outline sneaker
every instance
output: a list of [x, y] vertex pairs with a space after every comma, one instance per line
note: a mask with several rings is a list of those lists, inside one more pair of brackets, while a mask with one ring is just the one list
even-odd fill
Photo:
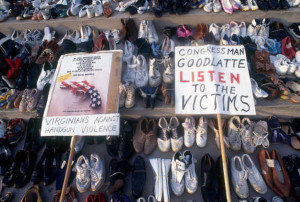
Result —
[[245, 117], [244, 117], [241, 122], [241, 132], [242, 147], [244, 152], [248, 154], [252, 154], [254, 152], [255, 148], [252, 143], [253, 138], [253, 134], [252, 129], [253, 129], [253, 125], [250, 119]]
[[300, 23], [292, 23], [289, 27], [290, 32], [296, 37], [300, 39]]
[[76, 166], [76, 172], [77, 170], [76, 177], [76, 186], [79, 192], [81, 192], [81, 193], [86, 191], [90, 188], [91, 184], [91, 180], [90, 171], [91, 169], [90, 164], [88, 158], [83, 155], [82, 155], [77, 159]]
[[87, 15], [87, 11], [89, 6], [87, 5], [86, 5], [82, 7], [81, 8], [78, 15], [80, 18], [85, 17]]
[[240, 131], [241, 121], [239, 117], [237, 116], [232, 116], [228, 122], [228, 135], [227, 135], [229, 140], [230, 146], [230, 148], [234, 151], [239, 151], [241, 148], [241, 140]]
[[148, 75], [149, 73], [146, 60], [144, 56], [142, 55], [138, 55], [137, 57], [136, 74], [135, 83], [136, 87], [141, 88], [141, 87], [145, 87], [148, 83], [148, 79], [149, 75]]
[[248, 175], [247, 177], [247, 172], [245, 169], [241, 159], [239, 156], [236, 156], [231, 159], [231, 166], [230, 164], [231, 172], [231, 177], [234, 190], [238, 196], [239, 197], [243, 199], [247, 198], [249, 195], [249, 190], [247, 182]]
[[9, 145], [13, 145], [17, 143], [22, 139], [25, 128], [25, 125], [23, 120], [21, 119], [13, 119], [9, 120], [6, 126], [6, 132], [4, 136], [4, 140], [5, 139], [8, 141]]
[[158, 133], [157, 142], [158, 147], [161, 152], [168, 152], [170, 149], [171, 143], [170, 136], [170, 132], [168, 123], [165, 117], [161, 117], [159, 120], [158, 125], [159, 129]]
[[256, 167], [252, 160], [248, 154], [244, 154], [243, 156], [242, 154], [242, 163], [245, 169], [248, 174], [248, 179], [251, 185], [255, 191], [261, 194], [265, 194], [267, 191], [267, 187], [265, 182], [260, 173]]
[[158, 87], [161, 83], [162, 79], [161, 74], [159, 70], [158, 64], [155, 58], [151, 58], [150, 60], [149, 58], [149, 85], [152, 87]]
[[240, 6], [240, 10], [245, 11], [249, 11], [250, 10], [250, 6], [249, 5], [248, 0], [240, 0], [241, 4]]
[[38, 103], [42, 93], [42, 91], [40, 91], [35, 88], [34, 89], [33, 88], [28, 96], [27, 107], [27, 111], [34, 111], [32, 110], [36, 109]]
[[125, 43], [124, 47], [123, 60], [124, 62], [129, 63], [132, 59], [134, 51], [134, 45], [128, 40], [126, 40]]
[[194, 117], [188, 117], [184, 119], [186, 120], [182, 123], [182, 125], [184, 129], [184, 145], [189, 148], [189, 147], [193, 146], [193, 145], [195, 141], [195, 132], [196, 130], [195, 121]]
[[213, 7], [214, 3], [213, 5], [213, 0], [208, 0], [203, 8], [204, 11], [209, 13], [213, 11]]
[[178, 130], [178, 128], [180, 125], [179, 121], [177, 117], [174, 116], [170, 118], [169, 127], [171, 134], [171, 147], [173, 152], [177, 152], [180, 151], [183, 145], [183, 137], [178, 134], [180, 134]]
[[199, 119], [199, 123], [196, 130], [196, 143], [198, 147], [202, 148], [206, 146], [207, 142], [207, 118], [201, 117]]
[[148, 31], [147, 22], [146, 20], [142, 20], [140, 23], [138, 34], [138, 38], [143, 38], [147, 40]]
[[221, 11], [222, 9], [222, 7], [219, 0], [213, 0], [213, 12], [215, 12], [216, 13]]
[[221, 40], [226, 34], [229, 38], [231, 35], [231, 28], [229, 24], [225, 24], [221, 26], [220, 31], [221, 35], [220, 33]]
[[100, 0], [93, 0], [93, 4], [92, 2], [94, 8], [95, 16], [98, 17], [102, 15], [103, 15], [103, 8], [102, 4]]
[[256, 0], [248, 0], [248, 3], [252, 11], [255, 11], [259, 9], [258, 4], [257, 6]]
[[138, 7], [137, 12], [140, 14], [142, 14], [146, 12], [148, 8], [149, 3], [148, 0], [145, 0], [143, 5]]
[[162, 42], [161, 49], [162, 57], [166, 57], [170, 55], [171, 53], [175, 51], [175, 42], [172, 40], [167, 36], [164, 39], [163, 44]]
[[101, 188], [105, 181], [105, 169], [104, 162], [103, 158], [98, 156], [97, 154], [93, 153], [90, 157], [90, 164], [91, 170], [90, 168], [91, 182], [91, 189], [93, 192], [97, 191]]
[[125, 84], [121, 83], [119, 85], [119, 107], [121, 108], [125, 106], [126, 94], [126, 88]]
[[93, 5], [89, 5], [86, 10], [87, 16], [89, 18], [93, 18], [95, 16], [95, 12], [94, 7]]
[[185, 183], [185, 179], [184, 181], [186, 166], [185, 160], [184, 158], [180, 152], [178, 152], [173, 155], [171, 166], [171, 177], [170, 182], [171, 188], [173, 192], [176, 196], [180, 196], [184, 193]]
[[248, 36], [253, 40], [256, 36], [257, 38], [258, 31], [256, 27], [257, 26], [255, 26], [251, 24], [250, 23], [247, 29], [247, 36]]
[[125, 107], [128, 108], [132, 108], [135, 104], [135, 92], [136, 88], [134, 84], [131, 82], [130, 81], [126, 87], [126, 94]]
[[186, 168], [184, 176], [185, 176], [184, 182], [185, 180], [185, 185], [186, 189], [189, 194], [193, 194], [197, 191], [198, 183], [198, 179], [195, 170], [195, 165], [193, 155], [190, 151], [186, 150], [188, 151], [184, 151], [183, 155], [186, 163]]
[[112, 33], [110, 33], [115, 41], [115, 42], [117, 45], [120, 41], [120, 35], [119, 37], [120, 33], [119, 30], [115, 29], [110, 32]]
[[217, 25], [213, 23], [209, 26], [209, 33], [212, 33], [216, 41], [220, 41], [220, 27]]
[[224, 35], [221, 39], [220, 41], [220, 45], [230, 45], [230, 43], [231, 45], [230, 40], [228, 35]]
[[147, 39], [150, 44], [154, 43], [152, 42], [158, 43], [159, 41], [159, 40], [156, 30], [154, 26], [153, 21], [149, 20], [147, 22]]
[[[230, 23], [230, 34], [231, 38], [235, 33], [235, 35], [240, 36], [240, 26], [238, 25], [239, 24], [233, 21], [231, 21]], [[225, 33], [228, 34], [229, 32]]]
[[164, 83], [168, 84], [173, 83], [175, 74], [175, 71], [173, 62], [174, 62], [172, 58], [170, 56], [166, 56], [168, 57], [163, 58], [163, 62], [165, 69], [163, 73], [163, 79]]
[[137, 60], [136, 56], [133, 55], [131, 59], [127, 61], [127, 66], [124, 73], [122, 78], [124, 82], [130, 82], [134, 83], [136, 79], [136, 72]]
[[245, 38], [247, 34], [246, 23], [245, 22], [241, 22], [239, 25], [240, 31], [240, 36], [244, 38]]
[[233, 12], [233, 8], [229, 0], [222, 0], [220, 1], [222, 6], [225, 13], [232, 14]]

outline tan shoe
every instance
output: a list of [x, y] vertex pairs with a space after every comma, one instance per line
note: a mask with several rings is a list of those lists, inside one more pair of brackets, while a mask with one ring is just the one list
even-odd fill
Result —
[[148, 122], [147, 126], [147, 130], [145, 143], [144, 148], [144, 154], [147, 155], [151, 154], [155, 149], [157, 144], [156, 137], [157, 139], [157, 124], [155, 120], [154, 119], [150, 119]]
[[8, 95], [6, 99], [7, 103], [6, 108], [9, 109], [13, 108], [14, 106], [14, 102], [16, 98], [17, 98], [20, 93], [20, 91], [15, 89], [10, 90], [13, 92], [9, 95]]
[[35, 88], [34, 89], [33, 88], [28, 96], [27, 111], [31, 111], [35, 109], [40, 99], [41, 95], [41, 91], [40, 91]]
[[147, 131], [148, 119], [146, 118], [140, 119], [137, 125], [137, 129], [136, 127], [135, 133], [133, 137], [133, 146], [136, 152], [139, 153], [143, 151], [144, 150], [144, 146], [146, 139], [146, 135]]
[[23, 93], [22, 98], [19, 105], [19, 111], [22, 112], [26, 111], [27, 110], [27, 106], [29, 98], [29, 93], [30, 95], [31, 91], [30, 89], [25, 89]]
[[15, 108], [19, 108], [20, 102], [21, 102], [24, 91], [24, 90], [20, 92], [14, 101], [14, 103], [13, 103]]

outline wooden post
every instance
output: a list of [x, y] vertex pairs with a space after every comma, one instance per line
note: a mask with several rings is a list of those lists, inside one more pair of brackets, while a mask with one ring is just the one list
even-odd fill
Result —
[[222, 127], [220, 114], [217, 114], [218, 127], [219, 131], [219, 138], [221, 150], [222, 162], [224, 176], [225, 186], [227, 202], [231, 202], [230, 188], [229, 185], [228, 173], [226, 157], [226, 154], [224, 146], [223, 137], [223, 129]]
[[70, 147], [70, 151], [68, 161], [65, 175], [63, 183], [63, 186], [61, 191], [60, 202], [64, 202], [65, 194], [66, 189], [68, 184], [70, 172], [71, 170], [71, 166], [73, 159], [74, 152], [75, 148], [76, 140], [76, 136], [72, 136]]

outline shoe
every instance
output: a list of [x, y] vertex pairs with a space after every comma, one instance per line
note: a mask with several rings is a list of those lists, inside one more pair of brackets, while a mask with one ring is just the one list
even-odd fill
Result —
[[43, 153], [41, 157], [40, 158], [40, 159], [34, 168], [32, 175], [31, 182], [33, 184], [38, 184], [41, 180], [42, 182], [43, 176], [43, 175], [45, 168], [46, 157], [48, 156], [49, 150], [46, 148]]
[[133, 129], [132, 124], [130, 121], [126, 121], [122, 124], [120, 136], [119, 139], [120, 139], [119, 152], [119, 158], [122, 160], [127, 160], [131, 158], [131, 157], [135, 152], [134, 150], [132, 141], [133, 137]]
[[91, 180], [90, 169], [91, 169], [89, 161], [84, 155], [82, 155], [77, 159], [76, 166], [76, 172], [77, 170], [76, 177], [76, 186], [79, 192], [84, 192], [88, 190], [90, 188], [91, 184]]
[[220, 33], [220, 27], [217, 25], [213, 23], [212, 23], [209, 28], [209, 33], [212, 33], [214, 37], [214, 38], [216, 41], [220, 41], [220, 36], [221, 38]]
[[95, 12], [94, 7], [93, 5], [89, 5], [86, 10], [87, 17], [89, 18], [93, 18], [95, 16]]
[[193, 194], [197, 191], [198, 185], [198, 179], [195, 170], [195, 166], [193, 154], [190, 151], [186, 150], [185, 152], [184, 150], [183, 156], [186, 162], [186, 168], [184, 176], [185, 186], [186, 189], [189, 194]]
[[248, 198], [249, 194], [249, 189], [247, 184], [247, 180], [248, 176], [241, 159], [239, 156], [236, 156], [231, 159], [231, 166], [230, 164], [231, 170], [231, 175], [232, 183], [234, 190], [238, 196], [239, 197], [243, 199]]
[[289, 136], [281, 129], [281, 125], [280, 122], [277, 117], [273, 116], [268, 119], [269, 134], [269, 138], [272, 143], [277, 143], [281, 142], [286, 144], [290, 144], [291, 141], [290, 136]]
[[[216, 121], [212, 119], [211, 118], [208, 122], [208, 125], [212, 130], [215, 134], [215, 141], [218, 149], [220, 149], [220, 145], [219, 132], [218, 125]], [[228, 140], [227, 136], [223, 136], [223, 141], [226, 147], [229, 148], [230, 148], [230, 144]], [[224, 127], [225, 121], [225, 119], [221, 119], [221, 126]]]
[[289, 27], [289, 31], [296, 37], [300, 39], [300, 27], [299, 29], [300, 23], [292, 23]]
[[171, 177], [170, 182], [171, 188], [173, 192], [176, 196], [180, 196], [183, 194], [185, 186], [185, 179], [184, 181], [186, 166], [185, 159], [182, 158], [182, 154], [179, 152], [178, 152], [173, 155], [171, 166]]
[[148, 33], [147, 38], [149, 43], [152, 44], [154, 41], [154, 43], [158, 43], [159, 41], [159, 40], [156, 30], [154, 26], [153, 21], [149, 20], [147, 22], [147, 35]]
[[0, 138], [4, 138], [4, 135], [6, 131], [6, 126], [7, 126], [6, 122], [2, 119], [0, 119]]
[[101, 188], [105, 181], [105, 167], [103, 158], [94, 153], [90, 155], [90, 166], [91, 186], [91, 190], [94, 192], [98, 191]]
[[241, 139], [243, 151], [248, 154], [252, 154], [255, 150], [255, 147], [253, 145], [253, 125], [250, 119], [246, 117], [244, 117], [241, 122]]
[[5, 202], [11, 202], [13, 198], [14, 194], [11, 192], [7, 192], [5, 195], [0, 198], [0, 201]]
[[131, 181], [132, 181], [131, 186], [132, 184], [132, 193], [133, 197], [138, 198], [142, 195], [144, 184], [145, 186], [146, 178], [146, 167], [144, 159], [140, 156], [137, 156], [134, 162]]
[[48, 185], [55, 180], [57, 175], [59, 171], [60, 165], [60, 154], [56, 151], [54, 147], [52, 148], [51, 148], [48, 154], [45, 162], [44, 179], [44, 185], [46, 186]]
[[142, 55], [138, 55], [137, 58], [136, 74], [135, 83], [136, 87], [141, 88], [141, 87], [145, 87], [148, 83], [148, 69], [146, 60], [144, 56]]
[[135, 85], [131, 82], [129, 82], [129, 83], [126, 87], [126, 94], [125, 107], [128, 108], [132, 108], [135, 104], [135, 89], [136, 89]]
[[8, 140], [9, 145], [13, 145], [20, 141], [21, 137], [22, 138], [25, 127], [25, 125], [22, 119], [12, 119], [7, 122], [6, 132], [4, 138]]
[[161, 117], [159, 120], [158, 124], [159, 128], [157, 142], [158, 147], [161, 152], [168, 152], [170, 150], [171, 144], [170, 136], [171, 136], [170, 132], [169, 125], [165, 117]]
[[148, 124], [148, 119], [146, 118], [144, 118], [140, 120], [139, 121], [136, 128], [135, 133], [133, 137], [133, 146], [135, 150], [135, 152], [139, 153], [143, 151], [146, 139], [147, 128]]
[[27, 104], [27, 111], [32, 111], [36, 109], [38, 103], [41, 96], [41, 91], [40, 91], [35, 88], [31, 90], [28, 96], [27, 95], [28, 100], [26, 104]]
[[[240, 26], [238, 25], [239, 24], [233, 21], [231, 21], [229, 25], [230, 25], [230, 31], [226, 29], [229, 29], [226, 27], [224, 27], [222, 31], [224, 30], [223, 34], [221, 32], [221, 35], [224, 35], [226, 34], [226, 35], [232, 37], [235, 33], [235, 35], [240, 36]], [[230, 32], [230, 35], [227, 35], [229, 34]]]
[[182, 123], [182, 125], [184, 129], [184, 145], [189, 148], [189, 147], [193, 146], [193, 145], [195, 142], [195, 130], [196, 132], [195, 119], [192, 117], [187, 117], [186, 119], [185, 117], [185, 122]]
[[80, 9], [78, 16], [81, 18], [86, 16], [87, 14], [88, 5], [84, 5], [86, 6], [82, 6]]
[[[222, 160], [222, 156], [219, 156], [217, 160], [216, 169], [218, 181], [218, 189], [217, 200], [220, 202], [225, 202], [227, 201], [226, 194], [225, 184], [224, 177], [224, 173]], [[228, 159], [226, 156], [227, 167], [227, 171], [229, 171], [228, 166]], [[229, 179], [230, 181], [230, 176]]]
[[183, 137], [178, 134], [181, 134], [179, 130], [180, 125], [179, 121], [177, 117], [174, 116], [170, 118], [169, 127], [169, 128], [171, 135], [171, 147], [173, 152], [177, 152], [180, 151], [183, 145]]
[[126, 40], [124, 46], [123, 61], [127, 63], [128, 63], [132, 60], [133, 54], [135, 49], [133, 44], [128, 40]]
[[219, 0], [213, 0], [213, 12], [217, 13], [221, 11], [222, 9], [222, 8], [221, 4]]
[[198, 147], [202, 148], [206, 146], [207, 142], [207, 118], [201, 117], [199, 119], [198, 127], [197, 125], [196, 132], [196, 143]]
[[259, 87], [256, 81], [252, 78], [250, 78], [251, 82], [252, 90], [253, 94], [255, 97], [256, 98], [266, 98], [270, 95], [268, 93]]
[[3, 22], [4, 21], [10, 16], [9, 11], [0, 11], [0, 22]]
[[87, 196], [85, 200], [85, 202], [95, 202], [95, 196], [90, 194], [90, 195]]
[[201, 178], [201, 183], [200, 185], [201, 189], [202, 197], [205, 202], [216, 201], [217, 197], [218, 189], [218, 183], [216, 173], [216, 169], [215, 164], [213, 158], [208, 154], [206, 154], [202, 157], [201, 162], [201, 175], [200, 180]]
[[161, 57], [166, 57], [170, 55], [172, 53], [174, 53], [175, 49], [175, 42], [167, 36], [164, 39], [164, 40], [161, 46]]
[[95, 202], [106, 202], [106, 199], [104, 194], [100, 193], [99, 193], [95, 195]]
[[222, 6], [225, 13], [232, 14], [233, 12], [233, 8], [229, 0], [222, 0], [220, 1]]
[[248, 179], [251, 185], [255, 191], [261, 194], [265, 194], [267, 191], [267, 187], [260, 173], [254, 164], [252, 160], [248, 154], [244, 154], [243, 156], [242, 154], [242, 164], [243, 164], [245, 169], [248, 174]]
[[111, 156], [113, 157], [118, 156], [119, 145], [120, 139], [118, 136], [107, 136], [105, 141], [107, 153]]
[[42, 202], [42, 200], [41, 196], [39, 192], [40, 192], [40, 189], [38, 185], [34, 185], [32, 186], [28, 189], [24, 195], [21, 200], [21, 202], [34, 201], [38, 202]]
[[268, 132], [268, 126], [266, 121], [259, 121], [254, 125], [253, 130], [253, 138], [252, 143], [253, 141], [253, 146], [257, 147], [261, 145], [265, 148], [267, 148], [269, 147]]
[[239, 151], [241, 148], [241, 142], [240, 131], [241, 121], [239, 117], [237, 116], [233, 116], [228, 122], [228, 139], [230, 144], [230, 148], [234, 151]]
[[20, 165], [20, 169], [16, 176], [14, 183], [14, 187], [16, 188], [20, 188], [23, 187], [30, 181], [33, 170], [36, 157], [36, 154], [30, 151], [25, 151], [24, 158], [24, 160], [23, 158]]
[[[50, 84], [46, 84], [42, 91], [40, 100], [39, 101], [37, 105], [37, 116], [41, 118], [43, 115], [47, 101], [48, 96], [50, 87]], [[16, 99], [15, 102], [17, 99], [16, 97]]]
[[240, 6], [240, 10], [245, 11], [249, 11], [250, 10], [250, 6], [248, 0], [242, 0], [239, 2], [241, 2]]
[[155, 58], [151, 58], [150, 60], [149, 58], [149, 85], [152, 87], [158, 87], [161, 83], [162, 79], [161, 74], [159, 70], [158, 64], [156, 59]]
[[155, 120], [154, 119], [150, 119], [147, 124], [145, 137], [144, 152], [145, 155], [149, 155], [150, 154], [155, 150], [157, 143], [156, 138], [157, 140], [157, 124]]
[[251, 10], [254, 11], [258, 10], [259, 8], [257, 4], [256, 0], [248, 0], [249, 2], [248, 3]]
[[203, 8], [204, 11], [209, 13], [213, 11], [213, 7], [214, 3], [213, 5], [213, 0], [208, 0]]
[[175, 73], [174, 65], [173, 63], [174, 61], [169, 56], [164, 58], [163, 57], [163, 62], [165, 69], [163, 73], [163, 82], [167, 84], [173, 83], [175, 76], [174, 77]]

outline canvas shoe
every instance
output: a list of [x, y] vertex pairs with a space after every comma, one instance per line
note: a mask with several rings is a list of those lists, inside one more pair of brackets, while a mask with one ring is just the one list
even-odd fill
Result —
[[245, 117], [244, 117], [241, 122], [241, 133], [240, 131], [242, 142], [242, 147], [244, 152], [248, 154], [252, 154], [254, 152], [255, 148], [252, 142], [253, 138], [253, 126], [252, 122], [249, 118]]
[[213, 12], [215, 12], [216, 13], [221, 11], [222, 9], [222, 7], [219, 0], [213, 0]]
[[189, 148], [189, 147], [193, 146], [193, 145], [195, 141], [195, 132], [196, 130], [195, 121], [194, 117], [188, 117], [184, 119], [186, 120], [182, 123], [182, 125], [184, 129], [184, 145]]
[[[231, 36], [230, 34], [231, 38], [235, 33], [235, 35], [240, 36], [240, 26], [238, 25], [239, 24], [233, 21], [231, 21], [230, 24], [230, 30]], [[229, 36], [227, 33], [229, 32], [225, 33]]]
[[203, 9], [205, 12], [209, 12], [209, 13], [213, 11], [213, 0], [208, 0], [203, 8]]
[[93, 5], [89, 5], [86, 10], [87, 16], [89, 18], [93, 18], [95, 16], [95, 12], [94, 7]]
[[245, 11], [249, 11], [250, 10], [250, 6], [248, 0], [241, 0], [240, 10]]
[[244, 167], [244, 165], [240, 157], [238, 156], [236, 156], [231, 159], [231, 166], [230, 164], [231, 172], [231, 176], [233, 188], [236, 193], [238, 196], [239, 197], [243, 199], [247, 198], [249, 195], [249, 190], [247, 182], [247, 176], [248, 178], [247, 172]]
[[168, 84], [173, 83], [175, 74], [175, 71], [173, 62], [174, 62], [172, 58], [170, 56], [166, 56], [168, 57], [163, 58], [163, 62], [165, 69], [163, 73], [163, 79], [164, 83]]
[[184, 181], [186, 166], [185, 160], [184, 158], [180, 152], [178, 152], [173, 155], [173, 156], [171, 164], [171, 177], [170, 182], [171, 188], [173, 192], [176, 196], [180, 196], [184, 193], [185, 183], [185, 179]]
[[201, 116], [199, 119], [199, 121], [196, 131], [196, 143], [198, 147], [202, 148], [206, 146], [207, 142], [207, 118], [205, 118]]
[[91, 170], [90, 168], [91, 182], [91, 189], [93, 192], [97, 191], [101, 188], [105, 181], [105, 167], [103, 158], [98, 156], [97, 154], [93, 153], [90, 157], [90, 164]]
[[82, 155], [77, 159], [76, 166], [76, 186], [79, 192], [83, 192], [87, 191], [90, 187], [91, 186], [91, 182], [90, 169], [91, 169], [90, 164], [88, 158], [83, 155]]
[[244, 154], [243, 156], [242, 154], [242, 163], [248, 175], [248, 179], [251, 185], [255, 191], [261, 194], [265, 194], [267, 191], [267, 187], [265, 182], [260, 173], [256, 167], [252, 160], [248, 154]]
[[220, 27], [216, 24], [212, 23], [209, 27], [209, 33], [212, 33], [216, 41], [220, 41]]
[[161, 152], [168, 152], [170, 149], [171, 145], [170, 136], [170, 132], [168, 123], [165, 117], [161, 117], [159, 120], [158, 124], [159, 128], [158, 132], [157, 143], [158, 147]]
[[173, 116], [172, 118], [171, 116], [169, 123], [169, 127], [171, 134], [171, 147], [173, 152], [177, 152], [180, 151], [183, 145], [183, 137], [178, 134], [180, 134], [178, 130], [180, 129], [178, 128], [180, 125], [179, 121], [177, 117]]
[[92, 2], [94, 9], [96, 18], [97, 17], [98, 17], [102, 15], [103, 15], [103, 6], [101, 1], [99, 0], [93, 0], [93, 4]]
[[135, 83], [136, 87], [141, 88], [141, 87], [145, 87], [148, 83], [148, 79], [149, 75], [147, 64], [145, 57], [142, 55], [138, 55], [137, 57], [136, 74]]
[[126, 87], [126, 94], [125, 107], [128, 108], [132, 108], [135, 104], [135, 92], [136, 88], [134, 84], [135, 83], [129, 82], [127, 86]]
[[147, 34], [147, 39], [150, 44], [154, 43], [152, 42], [158, 43], [159, 41], [159, 40], [156, 30], [154, 26], [153, 21], [149, 20], [147, 22], [147, 29], [148, 27]]
[[[44, 63], [43, 67], [37, 81], [37, 89], [41, 91], [43, 90], [44, 86], [48, 83], [52, 84], [51, 83], [55, 72], [55, 69], [46, 69], [45, 71], [45, 65], [46, 67], [47, 63]], [[50, 64], [49, 62], [48, 64]]]
[[149, 58], [149, 85], [152, 87], [157, 87], [161, 84], [162, 78], [161, 74], [159, 70], [157, 62], [155, 58], [151, 58], [150, 60]]
[[241, 22], [239, 25], [240, 31], [240, 36], [244, 38], [245, 38], [247, 34], [246, 23], [245, 22]]
[[232, 14], [233, 13], [233, 9], [232, 5], [229, 0], [220, 0], [222, 6], [225, 13]]
[[133, 56], [134, 49], [134, 45], [128, 40], [125, 41], [124, 50], [123, 57], [123, 61], [128, 63], [132, 58]]
[[185, 185], [186, 189], [189, 194], [193, 194], [197, 191], [198, 183], [198, 179], [195, 170], [195, 164], [192, 152], [187, 150], [188, 151], [184, 151], [183, 155], [186, 163], [185, 177], [184, 182], [185, 180]]
[[239, 151], [241, 148], [241, 140], [240, 131], [241, 121], [239, 117], [237, 116], [232, 116], [228, 122], [228, 134], [227, 134], [230, 145], [230, 148], [234, 151]]
[[229, 24], [225, 24], [221, 26], [220, 31], [221, 35], [220, 33], [221, 40], [226, 34], [229, 38], [231, 36], [231, 32], [230, 25]]

